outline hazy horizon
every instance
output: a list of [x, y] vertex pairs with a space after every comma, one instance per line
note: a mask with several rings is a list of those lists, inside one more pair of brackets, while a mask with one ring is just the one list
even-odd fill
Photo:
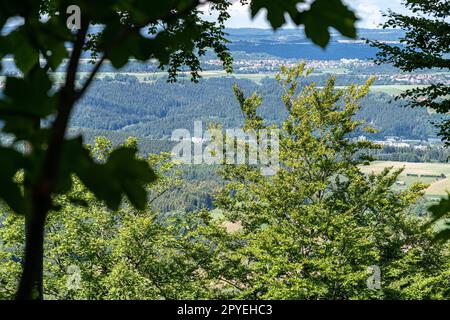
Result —
[[[387, 20], [381, 13], [390, 10], [404, 14], [409, 12], [401, 4], [402, 0], [343, 0], [351, 9], [355, 11], [356, 15], [360, 19], [357, 24], [358, 28], [369, 29], [380, 29], [380, 25]], [[266, 13], [262, 11], [252, 19], [250, 13], [249, 5], [241, 5], [238, 0], [230, 7], [229, 11], [231, 18], [226, 23], [226, 28], [244, 28], [267, 29], [271, 29], [265, 17]], [[296, 27], [292, 23], [288, 23], [282, 28], [287, 29], [291, 29]], [[205, 14], [205, 18], [210, 19], [208, 18], [215, 19], [214, 15]]]

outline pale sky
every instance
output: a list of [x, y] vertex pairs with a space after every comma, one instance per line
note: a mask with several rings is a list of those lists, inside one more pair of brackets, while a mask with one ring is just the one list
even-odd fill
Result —
[[[406, 9], [402, 7], [401, 0], [344, 0], [345, 3], [356, 12], [357, 16], [361, 19], [358, 24], [358, 27], [365, 28], [377, 28], [379, 24], [383, 22], [384, 20], [380, 11], [385, 11], [389, 8], [396, 12], [405, 13]], [[232, 28], [269, 28], [268, 24], [265, 20], [265, 13], [261, 12], [252, 20], [250, 16], [250, 12], [248, 6], [243, 6], [237, 1], [230, 9], [231, 19], [227, 22], [226, 26]], [[287, 25], [283, 27], [292, 27], [292, 25]]]
[[[377, 28], [384, 20], [381, 11], [386, 11], [387, 9], [391, 9], [396, 12], [405, 13], [408, 11], [401, 5], [401, 0], [343, 0], [347, 5], [355, 11], [360, 20], [358, 23], [358, 27], [365, 28]], [[265, 12], [261, 12], [252, 20], [248, 6], [243, 6], [236, 0], [236, 3], [232, 5], [229, 11], [232, 17], [226, 22], [226, 27], [233, 28], [270, 28], [270, 27], [265, 18]], [[13, 25], [17, 24], [17, 19], [10, 19], [7, 25]], [[286, 28], [296, 27], [292, 24], [288, 24], [282, 27]], [[209, 17], [212, 21], [214, 18], [205, 12], [205, 17]], [[306, 2], [310, 2], [314, 0], [306, 0]]]

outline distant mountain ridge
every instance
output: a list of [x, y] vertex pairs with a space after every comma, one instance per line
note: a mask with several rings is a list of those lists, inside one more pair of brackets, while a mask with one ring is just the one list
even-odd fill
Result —
[[332, 39], [326, 49], [322, 49], [312, 44], [310, 40], [306, 38], [302, 29], [283, 29], [275, 32], [269, 29], [255, 29], [245, 28], [243, 29], [226, 29], [227, 37], [231, 42], [228, 47], [234, 52], [239, 51], [250, 53], [266, 53], [276, 57], [287, 59], [326, 60], [355, 59], [366, 60], [374, 57], [378, 49], [369, 46], [361, 39], [367, 39], [383, 41], [394, 43], [398, 42], [404, 32], [396, 30], [374, 29], [359, 29], [358, 39], [350, 39], [342, 36], [336, 33], [332, 33]]

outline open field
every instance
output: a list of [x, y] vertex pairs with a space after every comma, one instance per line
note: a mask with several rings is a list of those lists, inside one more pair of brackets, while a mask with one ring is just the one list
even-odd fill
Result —
[[419, 87], [421, 88], [426, 87], [423, 85], [375, 85], [371, 87], [371, 91], [374, 92], [381, 92], [392, 95], [396, 95], [400, 94], [405, 91], [408, 90]]
[[[228, 77], [240, 79], [247, 79], [260, 83], [263, 78], [275, 78], [276, 73], [262, 73], [248, 74], [238, 73], [228, 74], [224, 71], [221, 70], [204, 71], [200, 73], [202, 77], [206, 79], [220, 77]], [[371, 86], [371, 92], [382, 92], [391, 95], [397, 95], [403, 92], [403, 91], [417, 87], [425, 87], [422, 85], [375, 85]], [[140, 73], [138, 72], [126, 72], [121, 74], [136, 77], [140, 82], [151, 83], [158, 79], [167, 77], [167, 73], [163, 72]], [[108, 76], [113, 77], [119, 73], [113, 72], [100, 72], [97, 76], [98, 80]], [[59, 72], [54, 74], [54, 76], [58, 81], [62, 81], [64, 74]], [[89, 76], [89, 72], [79, 72], [81, 78]], [[179, 76], [189, 78], [189, 73], [183, 72]], [[341, 86], [336, 86], [336, 88], [344, 88]]]
[[[224, 71], [220, 70], [214, 71], [204, 71], [200, 73], [202, 77], [206, 79], [210, 78], [225, 77], [233, 77], [239, 79], [246, 79], [254, 81], [258, 83], [263, 79], [267, 77], [271, 78], [275, 78], [276, 73], [258, 74], [240, 74], [238, 73], [228, 74]], [[132, 72], [99, 72], [96, 77], [98, 79], [102, 79], [108, 76], [114, 78], [115, 75], [119, 74], [136, 77], [140, 82], [151, 83], [158, 79], [167, 77], [167, 72], [152, 72], [148, 73]], [[53, 74], [57, 82], [58, 81], [62, 81], [64, 73], [58, 72]], [[180, 78], [185, 77], [189, 80], [190, 74], [187, 72], [181, 72], [179, 75]], [[87, 72], [79, 72], [80, 78], [86, 77], [90, 74]]]
[[[267, 77], [271, 78], [275, 78], [276, 73], [264, 74], [233, 74], [231, 75], [227, 74], [223, 71], [206, 71], [201, 73], [201, 76], [206, 79], [220, 77], [233, 77], [239, 79], [247, 79], [260, 83], [262, 79]], [[373, 85], [370, 90], [373, 92], [380, 92], [392, 95], [397, 95], [403, 92], [403, 91], [417, 87], [425, 87], [420, 85]], [[166, 77], [168, 74], [161, 72], [156, 72], [154, 73], [122, 73], [120, 74], [136, 77], [140, 82], [147, 83], [151, 83], [158, 79]], [[113, 77], [119, 73], [113, 72], [102, 72], [97, 75], [97, 79], [102, 79], [108, 76]], [[62, 73], [53, 73], [54, 76], [57, 82], [62, 82], [64, 74]], [[89, 72], [79, 72], [81, 78], [89, 76]], [[181, 75], [189, 79], [189, 74], [185, 73]], [[0, 76], [0, 82], [5, 80]], [[341, 86], [336, 86], [336, 88], [344, 88]]]
[[[395, 84], [391, 85], [373, 85], [370, 87], [370, 91], [373, 92], [380, 92], [385, 93], [391, 95], [398, 95], [407, 90], [413, 89], [418, 87], [421, 88], [425, 87], [425, 85], [398, 85]], [[343, 86], [336, 86], [336, 88], [346, 88]]]
[[[399, 184], [394, 188], [397, 190], [403, 190], [412, 185], [413, 183], [420, 182], [430, 185], [426, 191], [426, 195], [429, 197], [438, 197], [445, 196], [450, 189], [450, 164], [440, 163], [416, 163], [404, 162], [382, 161], [375, 161], [370, 166], [361, 166], [361, 171], [365, 173], [373, 172], [378, 173], [387, 167], [392, 167], [396, 169], [401, 168], [405, 168], [398, 180]], [[439, 176], [444, 175], [446, 178], [430, 177], [423, 176], [425, 175], [430, 176]]]

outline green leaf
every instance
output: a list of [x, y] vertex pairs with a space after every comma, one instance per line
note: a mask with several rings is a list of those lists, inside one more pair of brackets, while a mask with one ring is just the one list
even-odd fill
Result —
[[25, 214], [26, 209], [24, 196], [18, 183], [14, 179], [19, 169], [24, 167], [25, 162], [22, 154], [12, 149], [0, 147], [0, 198], [15, 212], [19, 214]]
[[147, 202], [147, 196], [146, 185], [156, 180], [156, 175], [147, 162], [136, 158], [136, 150], [124, 147], [115, 150], [111, 153], [107, 162], [103, 164], [95, 163], [88, 154], [87, 149], [83, 150], [83, 155], [79, 157], [77, 165], [73, 168], [75, 172], [88, 189], [92, 191], [97, 198], [103, 201], [112, 210], [116, 210], [119, 208], [123, 195], [126, 195], [132, 205], [139, 209], [145, 209]]
[[48, 129], [39, 129], [40, 119], [45, 118], [52, 114], [56, 109], [58, 101], [58, 94], [51, 95], [50, 92], [52, 85], [48, 75], [41, 69], [35, 69], [23, 78], [15, 78], [11, 77], [7, 78], [3, 96], [0, 100], [0, 119], [4, 120], [4, 125], [1, 131], [14, 134], [16, 141], [25, 140], [35, 143], [42, 143], [48, 133]]
[[64, 44], [64, 42], [59, 41], [55, 41], [54, 39], [46, 37], [43, 41], [45, 41], [44, 45], [47, 50], [46, 54], [50, 68], [54, 71], [59, 67], [62, 62], [67, 56], [67, 50]]
[[447, 219], [446, 221], [442, 221], [436, 226], [436, 230], [437, 232], [433, 240], [435, 242], [444, 242], [450, 240], [450, 220]]
[[93, 163], [89, 161], [84, 161], [84, 164], [80, 167], [75, 169], [77, 174], [83, 183], [99, 200], [104, 201], [108, 208], [112, 210], [116, 210], [119, 208], [122, 198], [120, 185], [111, 175], [111, 171], [107, 169], [104, 165]]
[[7, 79], [4, 91], [6, 106], [12, 109], [10, 111], [18, 111], [23, 113], [40, 117], [45, 117], [53, 113], [56, 107], [55, 101], [50, 98], [49, 93], [52, 87], [52, 83], [47, 73], [41, 69], [37, 69], [24, 78], [17, 78], [11, 77]]
[[305, 26], [305, 35], [309, 38], [316, 44], [324, 48], [329, 43], [330, 37], [329, 27], [332, 27], [336, 29], [343, 35], [351, 38], [355, 38], [357, 34], [355, 23], [357, 19], [354, 13], [342, 4], [341, 0], [316, 0], [311, 6], [309, 10], [300, 14], [297, 22], [303, 22]]
[[80, 164], [80, 159], [82, 155], [87, 153], [87, 151], [83, 145], [81, 136], [73, 139], [64, 141], [60, 163], [59, 168], [57, 183], [55, 192], [58, 193], [63, 194], [70, 191], [72, 187], [72, 174]]
[[302, 11], [299, 10], [298, 5], [306, 2], [302, 0], [253, 0], [251, 3], [251, 13], [254, 18], [260, 10], [267, 9], [267, 18], [274, 29], [277, 29], [286, 23], [285, 15], [288, 14], [296, 25], [305, 25], [305, 35], [319, 46], [324, 47], [329, 43], [330, 37], [329, 27], [333, 27], [339, 31], [346, 37], [356, 38], [356, 30], [355, 23], [357, 19], [354, 13], [345, 6], [341, 0], [315, 0], [311, 5], [309, 9]]
[[446, 198], [448, 199], [441, 199], [441, 201], [437, 204], [430, 207], [429, 210], [431, 212], [432, 216], [432, 221], [434, 222], [443, 217], [447, 214], [450, 213], [450, 197]]
[[39, 54], [38, 50], [31, 45], [28, 38], [24, 34], [24, 27], [21, 27], [10, 34], [4, 38], [4, 41], [7, 46], [7, 52], [13, 55], [16, 66], [25, 74], [29, 72], [33, 67], [39, 63]]
[[[122, 67], [127, 64], [129, 59], [131, 55], [130, 51], [135, 48], [138, 36], [133, 33], [123, 39], [120, 46], [116, 46], [109, 53], [108, 57], [111, 63], [114, 67], [118, 69]], [[123, 26], [119, 24], [112, 24], [107, 26], [101, 36], [100, 44], [104, 44], [105, 47], [109, 43], [113, 43], [117, 37], [119, 35], [124, 32]]]
[[147, 162], [136, 158], [136, 150], [125, 147], [122, 147], [112, 152], [106, 165], [112, 167], [113, 175], [117, 179], [123, 191], [134, 206], [138, 209], [144, 209], [147, 201], [147, 193], [145, 187], [145, 185], [150, 183], [156, 180], [156, 173], [149, 167]]
[[290, 13], [291, 17], [295, 17], [298, 13], [297, 6], [298, 3], [303, 3], [303, 0], [253, 0], [251, 3], [251, 14], [253, 18], [258, 14], [260, 10], [265, 9], [267, 10], [267, 18], [274, 29], [278, 29], [286, 22], [285, 17], [285, 12]]

